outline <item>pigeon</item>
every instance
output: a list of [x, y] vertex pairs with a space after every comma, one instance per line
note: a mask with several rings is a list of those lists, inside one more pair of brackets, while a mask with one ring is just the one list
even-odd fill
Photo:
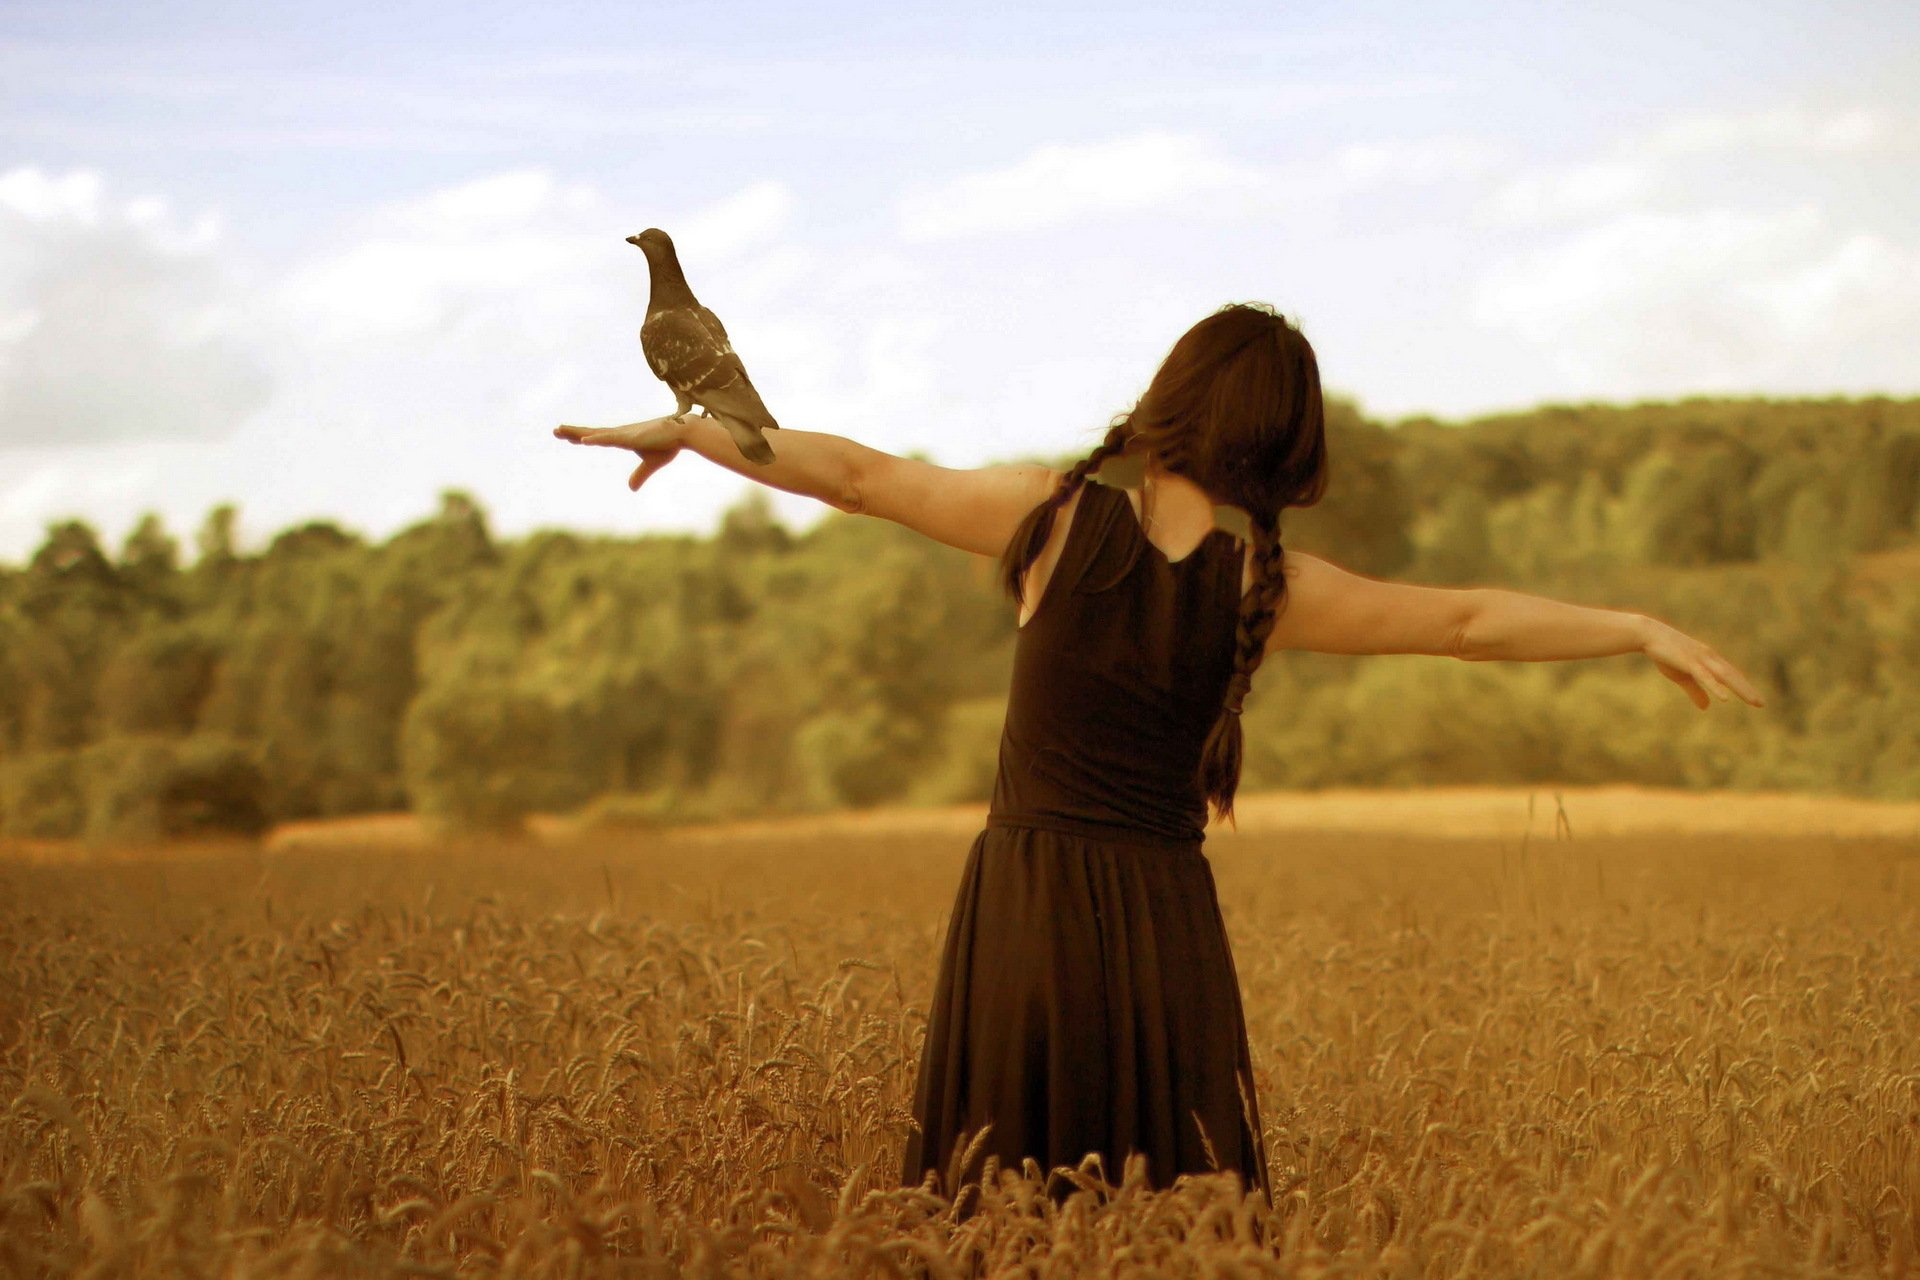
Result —
[[744, 456], [759, 464], [771, 464], [775, 456], [762, 432], [779, 427], [760, 398], [717, 315], [698, 302], [687, 283], [670, 237], [655, 227], [626, 239], [646, 254], [650, 270], [651, 294], [640, 336], [643, 353], [654, 373], [675, 393], [678, 403], [674, 418], [681, 419], [698, 403], [703, 415], [717, 420], [725, 427]]

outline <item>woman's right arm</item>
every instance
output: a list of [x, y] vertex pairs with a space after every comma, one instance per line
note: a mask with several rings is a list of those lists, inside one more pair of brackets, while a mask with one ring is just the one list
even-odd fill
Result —
[[1736, 694], [1757, 707], [1765, 704], [1747, 676], [1709, 646], [1656, 619], [1641, 614], [1576, 605], [1525, 593], [1490, 587], [1447, 588], [1392, 582], [1354, 573], [1310, 554], [1288, 551], [1284, 558], [1288, 595], [1266, 648], [1350, 654], [1431, 654], [1471, 661], [1506, 660], [1531, 661], [1568, 660], [1644, 652], [1702, 708], [1709, 704], [1709, 693], [1725, 701]]
[[970, 468], [947, 468], [919, 458], [898, 456], [831, 433], [809, 433], [786, 427], [770, 435], [777, 461], [763, 467], [744, 458], [726, 429], [708, 419], [689, 416], [681, 438], [688, 448], [751, 479], [826, 501], [846, 512], [889, 520], [951, 547], [998, 558], [1027, 514], [1055, 490], [1060, 473], [1038, 463], [1009, 463]]
[[831, 433], [782, 428], [772, 437], [775, 461], [764, 465], [746, 459], [728, 431], [713, 419], [692, 415], [682, 418], [668, 416], [606, 429], [563, 424], [553, 434], [569, 442], [635, 451], [641, 458], [628, 483], [635, 490], [685, 448], [756, 482], [825, 502], [843, 511], [890, 520], [945, 544], [986, 556], [999, 557], [1026, 516], [1056, 489], [1062, 473], [1038, 463], [1007, 463], [967, 469], [949, 469], [918, 458], [897, 456]]

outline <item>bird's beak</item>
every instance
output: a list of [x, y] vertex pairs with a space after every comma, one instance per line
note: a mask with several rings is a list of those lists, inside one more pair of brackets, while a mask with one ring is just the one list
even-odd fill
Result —
[[626, 242], [637, 247], [642, 247], [641, 240], [638, 235], [626, 237]]

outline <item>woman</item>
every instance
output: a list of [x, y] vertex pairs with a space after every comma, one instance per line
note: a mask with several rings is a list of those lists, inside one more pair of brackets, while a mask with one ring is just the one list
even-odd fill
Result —
[[1263, 656], [1277, 648], [1348, 654], [1431, 654], [1470, 660], [1558, 660], [1643, 652], [1703, 710], [1714, 696], [1764, 705], [1747, 677], [1709, 646], [1655, 619], [1492, 588], [1442, 588], [1380, 581], [1280, 546], [1280, 511], [1320, 500], [1328, 478], [1316, 357], [1301, 332], [1265, 306], [1234, 304], [1200, 321], [1178, 340], [1134, 410], [1116, 420], [1099, 446], [1065, 473], [1030, 463], [957, 470], [883, 453], [835, 435], [781, 429], [772, 465], [749, 463], [714, 420], [665, 418], [603, 430], [560, 427], [562, 439], [638, 451], [633, 489], [685, 448], [765, 484], [905, 525], [947, 545], [999, 559], [1020, 628], [993, 803], [967, 860], [937, 979], [902, 1172], [908, 1185], [930, 1176], [951, 1195], [993, 1153], [1004, 1167], [1074, 1165], [1095, 1152], [1111, 1176], [1136, 1152], [1155, 1186], [1186, 1172], [1232, 1169], [1271, 1200], [1238, 986], [1202, 841], [1209, 803], [1230, 820], [1241, 760], [1240, 708]]

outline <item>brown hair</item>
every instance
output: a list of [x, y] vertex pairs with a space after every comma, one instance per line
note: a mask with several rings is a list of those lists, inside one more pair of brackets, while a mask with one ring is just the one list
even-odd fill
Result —
[[1197, 780], [1204, 797], [1229, 821], [1242, 762], [1241, 707], [1286, 595], [1279, 517], [1285, 506], [1311, 506], [1322, 498], [1327, 482], [1323, 403], [1316, 358], [1304, 335], [1269, 305], [1233, 303], [1200, 320], [1178, 339], [1133, 410], [1114, 419], [1101, 444], [1066, 472], [1056, 490], [1023, 518], [1001, 559], [1002, 584], [1016, 602], [1023, 602], [1024, 575], [1049, 540], [1056, 513], [1109, 458], [1143, 448], [1167, 471], [1193, 481], [1218, 504], [1234, 505], [1248, 513], [1255, 553], [1252, 583], [1240, 602], [1234, 664], [1221, 710], [1203, 747]]

